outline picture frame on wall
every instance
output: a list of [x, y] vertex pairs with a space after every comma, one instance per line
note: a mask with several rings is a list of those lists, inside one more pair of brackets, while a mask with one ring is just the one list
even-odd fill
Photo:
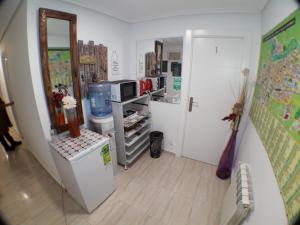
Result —
[[162, 66], [162, 71], [163, 73], [167, 73], [168, 71], [168, 61], [166, 60], [164, 60]]
[[181, 77], [182, 64], [177, 62], [172, 62], [171, 65], [171, 70], [173, 74], [174, 77]]

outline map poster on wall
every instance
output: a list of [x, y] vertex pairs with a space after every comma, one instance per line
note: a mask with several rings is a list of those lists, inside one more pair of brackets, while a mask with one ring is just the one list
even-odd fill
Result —
[[265, 147], [274, 170], [286, 209], [289, 224], [293, 224], [300, 215], [300, 11], [297, 10], [265, 36], [262, 41], [258, 77], [251, 109], [250, 116]]

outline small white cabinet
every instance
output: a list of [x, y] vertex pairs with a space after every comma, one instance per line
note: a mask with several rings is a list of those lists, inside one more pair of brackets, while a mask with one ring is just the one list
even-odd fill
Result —
[[55, 140], [51, 141], [50, 145], [57, 169], [62, 179], [62, 182], [68, 192], [72, 197], [76, 201], [85, 209], [90, 213], [107, 198], [112, 194], [115, 188], [110, 148], [108, 138], [86, 129], [81, 129], [81, 135], [77, 138], [72, 138], [67, 136], [59, 137]]

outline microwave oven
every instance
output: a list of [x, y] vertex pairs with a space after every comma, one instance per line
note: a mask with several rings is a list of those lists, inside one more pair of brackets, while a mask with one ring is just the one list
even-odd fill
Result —
[[137, 95], [136, 81], [132, 80], [117, 80], [119, 81], [115, 81], [111, 82], [111, 101], [121, 102], [129, 100], [135, 98]]

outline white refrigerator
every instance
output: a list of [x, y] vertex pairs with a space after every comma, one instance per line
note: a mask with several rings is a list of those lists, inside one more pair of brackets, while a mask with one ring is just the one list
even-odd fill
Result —
[[63, 137], [57, 139], [57, 140], [50, 142], [50, 144], [55, 162], [64, 186], [69, 194], [85, 209], [90, 213], [106, 199], [112, 194], [115, 189], [112, 160], [111, 159], [111, 153], [109, 145], [109, 139], [86, 129], [81, 129], [81, 136], [77, 138]]

